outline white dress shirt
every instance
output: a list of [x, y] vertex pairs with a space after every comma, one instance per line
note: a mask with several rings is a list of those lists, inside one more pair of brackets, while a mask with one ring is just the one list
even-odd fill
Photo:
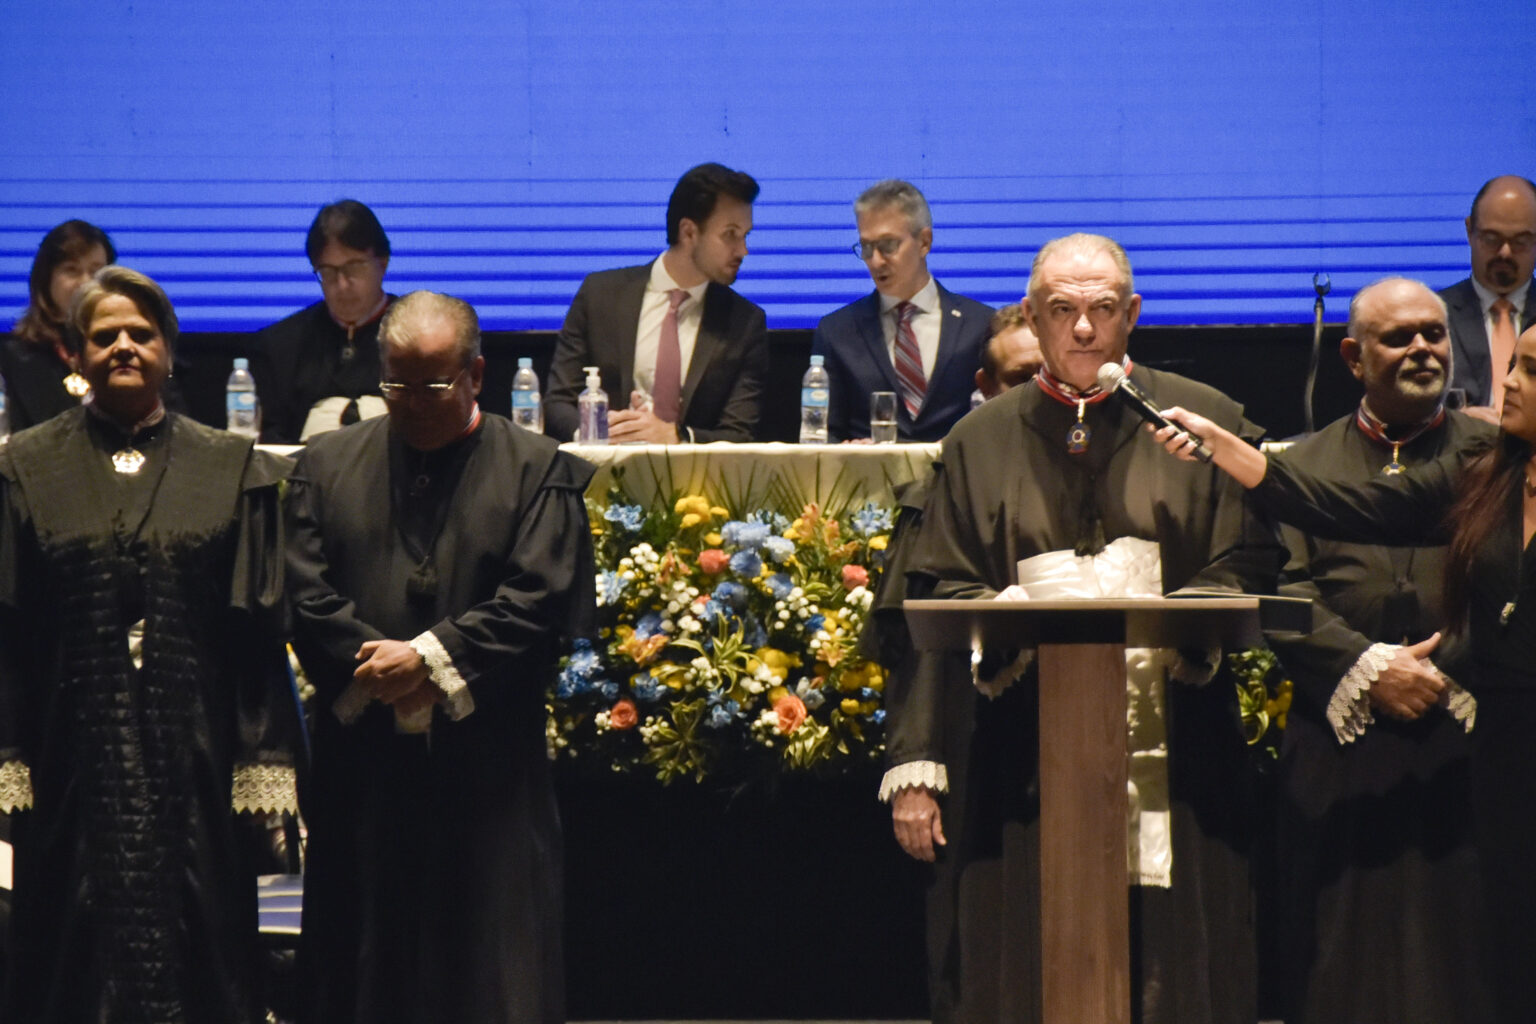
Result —
[[[921, 356], [924, 377], [931, 380], [936, 362], [942, 323], [942, 314], [936, 281], [930, 273], [926, 284], [909, 300], [916, 308], [911, 323]], [[902, 300], [880, 293], [881, 323], [888, 354], [895, 366], [895, 340], [898, 317], [894, 310]]]
[[[663, 259], [659, 256], [651, 265], [651, 273], [646, 286], [637, 327], [633, 371], [634, 386], [648, 401], [654, 391], [655, 369], [661, 330], [670, 302], [668, 292], [679, 287], [667, 271]], [[701, 321], [703, 296], [709, 282], [705, 281], [687, 290], [689, 296], [678, 309], [679, 378], [679, 396], [686, 380]], [[609, 397], [612, 409], [629, 408], [630, 396]]]

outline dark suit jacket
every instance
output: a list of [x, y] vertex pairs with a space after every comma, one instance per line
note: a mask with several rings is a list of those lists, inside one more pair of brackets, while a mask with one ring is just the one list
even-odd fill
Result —
[[[1489, 340], [1483, 310], [1472, 280], [1468, 278], [1439, 291], [1439, 295], [1447, 303], [1454, 358], [1453, 374], [1450, 386], [1466, 389], [1468, 406], [1488, 406], [1502, 381], [1507, 368], [1499, 368], [1496, 374], [1490, 366]], [[1525, 310], [1517, 329], [1517, 335], [1536, 323], [1536, 281], [1528, 292]]]
[[[765, 313], [727, 286], [711, 283], [705, 291], [700, 327], [680, 397], [680, 437], [691, 427], [694, 441], [752, 441], [758, 426], [768, 360]], [[553, 357], [544, 405], [546, 433], [560, 441], [571, 440], [578, 426], [577, 397], [585, 385], [584, 366], [597, 365], [612, 409], [626, 408], [634, 385], [634, 357], [637, 326], [651, 264], [597, 272], [584, 279], [566, 316]]]
[[[880, 320], [879, 292], [872, 293], [823, 317], [813, 335], [812, 353], [823, 355], [830, 382], [829, 433], [833, 441], [870, 436], [869, 393], [876, 391], [901, 391]], [[938, 353], [922, 407], [914, 422], [903, 402], [898, 401], [898, 438], [902, 441], [934, 442], [941, 440], [970, 409], [970, 397], [975, 388], [974, 373], [981, 366], [982, 348], [988, 340], [992, 308], [938, 286], [942, 320]]]

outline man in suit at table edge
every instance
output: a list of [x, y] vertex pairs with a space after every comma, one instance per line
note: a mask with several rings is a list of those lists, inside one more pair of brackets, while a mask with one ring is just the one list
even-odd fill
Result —
[[610, 403], [610, 441], [664, 443], [752, 440], [758, 424], [767, 370], [768, 352], [764, 311], [731, 289], [745, 255], [759, 185], [750, 175], [708, 162], [686, 172], [672, 191], [667, 210], [667, 250], [649, 264], [588, 274], [576, 294], [559, 335], [544, 404], [547, 434], [563, 442], [574, 438], [578, 422], [577, 400], [586, 383], [583, 367], [597, 365]]
[[829, 434], [836, 441], [870, 437], [869, 395], [875, 391], [894, 391], [898, 397], [898, 440], [906, 442], [938, 442], [968, 410], [982, 351], [989, 337], [990, 307], [946, 290], [930, 275], [926, 260], [933, 241], [932, 216], [923, 194], [909, 182], [893, 179], [872, 184], [853, 203], [860, 238], [853, 251], [865, 262], [876, 291], [823, 317], [815, 330], [811, 352], [823, 355], [830, 381]]
[[1467, 412], [1496, 426], [1503, 399], [1502, 382], [1509, 369], [1517, 336], [1536, 323], [1536, 308], [1531, 288], [1536, 261], [1536, 183], [1516, 175], [1504, 175], [1488, 180], [1477, 193], [1465, 223], [1471, 256], [1471, 276], [1438, 292], [1449, 310], [1454, 359], [1451, 387], [1465, 389]]

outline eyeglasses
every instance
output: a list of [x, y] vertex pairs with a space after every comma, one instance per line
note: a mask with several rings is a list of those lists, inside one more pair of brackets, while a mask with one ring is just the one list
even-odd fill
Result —
[[1536, 244], [1536, 234], [1526, 232], [1513, 236], [1506, 236], [1492, 230], [1481, 230], [1476, 233], [1475, 237], [1480, 245], [1492, 251], [1497, 251], [1501, 249], [1507, 244], [1512, 253], [1523, 253], [1532, 249]]
[[381, 380], [379, 386], [380, 392], [386, 400], [402, 400], [413, 394], [424, 395], [432, 399], [444, 399], [457, 387], [465, 372], [461, 370], [453, 379], [445, 381], [435, 381], [418, 384], [411, 384], [395, 381]]
[[862, 241], [852, 244], [851, 250], [858, 258], [867, 262], [876, 251], [888, 259], [894, 256], [905, 242], [905, 238], [888, 236], [869, 241]]
[[333, 285], [342, 277], [354, 283], [364, 278], [376, 265], [374, 258], [358, 258], [340, 265], [318, 264], [313, 266], [313, 272], [323, 285]]

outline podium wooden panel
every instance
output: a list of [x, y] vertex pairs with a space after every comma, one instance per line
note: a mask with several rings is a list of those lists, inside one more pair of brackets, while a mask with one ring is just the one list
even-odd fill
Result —
[[920, 649], [974, 650], [978, 644], [1000, 648], [1036, 648], [1039, 679], [1042, 1004], [1044, 1024], [1131, 1024], [1127, 821], [1126, 646], [1242, 649], [1260, 641], [1262, 626], [1292, 630], [1309, 628], [1309, 602], [1236, 595], [1219, 597], [1139, 598], [1057, 601], [905, 601], [904, 608], [913, 642]]

